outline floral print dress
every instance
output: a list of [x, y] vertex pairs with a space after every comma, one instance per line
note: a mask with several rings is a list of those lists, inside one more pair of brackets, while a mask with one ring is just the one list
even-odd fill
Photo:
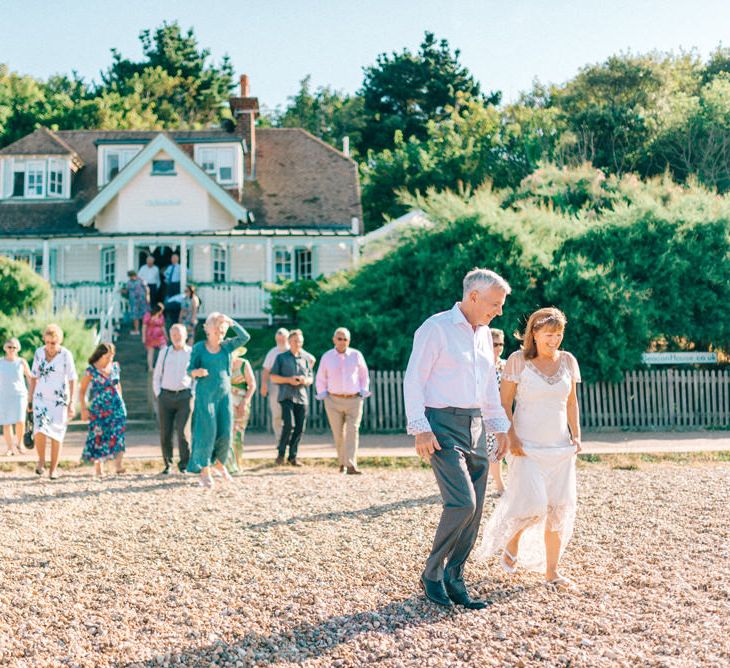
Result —
[[104, 374], [92, 365], [88, 366], [85, 373], [91, 379], [88, 387], [89, 395], [88, 409], [89, 413], [89, 430], [85, 446], [82, 455], [82, 461], [98, 461], [115, 458], [118, 454], [125, 451], [126, 409], [118, 388], [120, 381], [120, 371], [118, 363], [113, 362], [109, 375]]
[[132, 280], [127, 281], [126, 287], [129, 304], [129, 317], [133, 319], [141, 319], [149, 309], [147, 301], [146, 285], [142, 279], [137, 278]]
[[69, 382], [78, 380], [72, 355], [68, 349], [62, 347], [52, 360], [47, 360], [45, 346], [36, 350], [31, 371], [36, 380], [35, 388], [32, 399], [34, 424], [33, 433], [41, 433], [52, 439], [61, 442], [65, 436], [67, 425], [68, 406], [71, 400], [69, 389]]

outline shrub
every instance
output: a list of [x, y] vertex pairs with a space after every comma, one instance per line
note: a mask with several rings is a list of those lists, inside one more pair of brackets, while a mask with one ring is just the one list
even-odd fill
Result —
[[0, 256], [0, 313], [7, 315], [17, 314], [33, 310], [38, 311], [50, 304], [51, 291], [48, 282], [37, 275], [27, 263], [16, 261]]

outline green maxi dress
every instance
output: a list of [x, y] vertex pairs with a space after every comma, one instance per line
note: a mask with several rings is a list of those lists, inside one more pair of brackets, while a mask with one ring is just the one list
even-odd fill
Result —
[[195, 473], [217, 461], [226, 464], [231, 447], [233, 421], [231, 399], [231, 358], [234, 351], [248, 342], [250, 335], [242, 326], [235, 322], [230, 326], [237, 336], [222, 341], [220, 352], [214, 354], [209, 352], [206, 346], [206, 341], [200, 341], [193, 346], [188, 371], [203, 368], [208, 371], [208, 376], [196, 378], [194, 406], [192, 420], [192, 451], [187, 470]]

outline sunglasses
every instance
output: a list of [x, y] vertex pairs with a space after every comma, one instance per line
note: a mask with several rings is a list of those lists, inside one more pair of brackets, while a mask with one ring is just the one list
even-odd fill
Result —
[[504, 347], [505, 344], [503, 343], [499, 343], [495, 342], [494, 344], [493, 342], [493, 347]]
[[7, 350], [11, 350], [18, 349], [18, 346], [10, 345], [6, 345], [5, 348]]
[[348, 341], [348, 339], [343, 337], [336, 337], [336, 340], [339, 341]]

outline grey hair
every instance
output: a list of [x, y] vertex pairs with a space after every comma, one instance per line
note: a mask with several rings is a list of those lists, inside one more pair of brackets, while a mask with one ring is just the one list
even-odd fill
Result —
[[348, 340], [351, 340], [351, 335], [350, 330], [344, 327], [338, 327], [335, 331], [333, 336], [337, 336], [338, 333], [346, 336]]
[[276, 331], [275, 336], [277, 336], [282, 335], [288, 338], [289, 334], [289, 330], [287, 328], [281, 327]]
[[19, 339], [15, 337], [11, 337], [6, 341], [5, 345], [12, 344], [16, 345], [17, 346], [17, 350], [20, 351], [21, 347], [21, 345]]
[[172, 332], [172, 330], [176, 330], [181, 331], [182, 335], [187, 335], [187, 331], [186, 326], [180, 323], [174, 323], [170, 328], [170, 332]]
[[511, 287], [505, 279], [495, 272], [491, 270], [479, 268], [474, 268], [466, 274], [463, 280], [463, 298], [466, 299], [469, 294], [475, 290], [484, 290], [493, 287], [497, 287], [503, 290], [507, 294], [511, 294]]

